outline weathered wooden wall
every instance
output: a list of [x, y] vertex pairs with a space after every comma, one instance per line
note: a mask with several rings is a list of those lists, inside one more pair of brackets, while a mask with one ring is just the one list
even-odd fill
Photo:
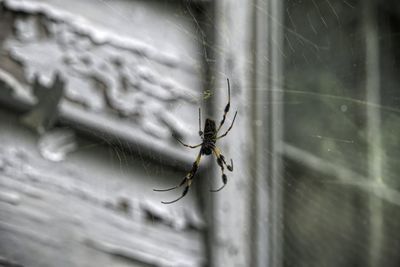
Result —
[[161, 197], [152, 192], [151, 188], [167, 185], [167, 181], [173, 181], [183, 173], [153, 163], [143, 158], [125, 153], [119, 155], [110, 147], [92, 143], [87, 140], [79, 140], [80, 148], [68, 155], [66, 160], [56, 163], [43, 159], [38, 148], [38, 135], [20, 124], [18, 116], [2, 110], [0, 114], [1, 141], [0, 159], [0, 255], [9, 260], [27, 266], [199, 266], [205, 262], [202, 232], [204, 224], [192, 198], [173, 207], [167, 207], [158, 202]]
[[192, 151], [181, 148], [170, 135], [175, 134], [182, 137], [187, 142], [194, 141], [197, 134], [197, 107], [201, 104], [202, 54], [197, 38], [196, 21], [192, 18], [191, 7], [183, 2], [141, 1], [0, 1], [0, 172], [0, 266], [202, 266], [208, 263], [205, 238], [206, 224], [194, 188], [183, 201], [171, 206], [162, 205], [160, 201], [176, 198], [181, 192], [156, 193], [151, 189], [169, 187], [176, 184], [190, 167], [194, 158]]

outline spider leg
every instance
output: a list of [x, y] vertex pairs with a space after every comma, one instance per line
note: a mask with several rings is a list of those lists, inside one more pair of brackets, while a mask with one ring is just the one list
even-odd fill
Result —
[[202, 143], [197, 145], [191, 146], [192, 145], [188, 145], [184, 143], [178, 138], [174, 135], [172, 136], [181, 144], [186, 147], [192, 148], [196, 148], [201, 146], [202, 144]]
[[[231, 158], [231, 165], [227, 165], [228, 170], [232, 172], [233, 170], [233, 161]], [[226, 163], [225, 162], [225, 164], [226, 164]]]
[[198, 132], [200, 137], [202, 137], [203, 133], [202, 129], [201, 128], [201, 108], [199, 108], [199, 132]]
[[171, 204], [183, 198], [188, 192], [191, 185], [193, 181], [193, 178], [198, 169], [200, 163], [201, 157], [201, 153], [200, 151], [194, 163], [193, 164], [192, 168], [184, 178], [179, 185], [176, 186], [171, 188], [165, 189], [154, 189], [152, 190], [160, 192], [165, 191], [169, 191], [180, 187], [186, 184], [181, 196], [178, 198], [174, 200], [170, 201], [162, 201], [163, 204]]
[[186, 181], [186, 177], [184, 177], [184, 178], [181, 182], [181, 183], [173, 187], [165, 189], [153, 189], [153, 191], [160, 192], [164, 192], [173, 190], [178, 188], [182, 186], [183, 186]]
[[226, 106], [225, 107], [223, 117], [218, 128], [216, 132], [218, 133], [218, 132], [221, 128], [225, 121], [227, 113], [229, 112], [230, 106], [230, 85], [229, 80], [227, 77], [228, 93], [228, 102]]
[[192, 180], [190, 180], [190, 181], [186, 187], [185, 188], [181, 196], [178, 198], [174, 200], [170, 201], [161, 201], [161, 203], [166, 204], [171, 204], [176, 202], [181, 199], [186, 195], [189, 190], [190, 185]]
[[221, 154], [220, 155], [223, 162], [226, 166], [228, 170], [232, 172], [233, 170], [233, 161], [234, 160], [230, 159], [231, 163], [231, 165], [228, 165], [225, 160], [224, 156]]
[[232, 128], [235, 121], [235, 119], [237, 115], [237, 111], [236, 110], [234, 117], [230, 126], [227, 131], [223, 134], [221, 136], [217, 137], [217, 140], [222, 138], [225, 137]]
[[227, 177], [225, 173], [224, 172], [224, 164], [227, 166], [228, 170], [232, 171], [233, 169], [233, 164], [231, 159], [231, 166], [226, 164], [224, 156], [223, 156], [220, 151], [216, 146], [214, 149], [213, 147], [213, 152], [217, 159], [217, 163], [220, 167], [222, 174], [221, 179], [222, 177], [223, 184], [221, 187], [215, 190], [209, 190], [212, 192], [217, 192], [224, 188], [227, 183]]

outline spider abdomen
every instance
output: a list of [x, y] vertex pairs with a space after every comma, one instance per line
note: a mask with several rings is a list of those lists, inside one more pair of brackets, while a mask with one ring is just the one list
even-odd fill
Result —
[[204, 129], [204, 141], [207, 142], [213, 141], [215, 144], [216, 138], [216, 126], [215, 121], [210, 119], [206, 119]]
[[204, 133], [203, 143], [201, 153], [205, 155], [209, 155], [212, 154], [213, 148], [215, 147], [216, 137], [216, 126], [215, 121], [207, 118], [205, 122]]

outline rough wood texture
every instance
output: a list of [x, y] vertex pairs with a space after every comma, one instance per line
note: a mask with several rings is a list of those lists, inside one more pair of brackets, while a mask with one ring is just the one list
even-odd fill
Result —
[[[2, 53], [0, 57], [0, 67], [22, 83], [26, 95], [32, 95], [30, 87], [25, 85], [33, 83], [35, 74], [44, 85], [49, 85], [57, 72], [65, 81], [65, 91], [62, 106], [64, 116], [71, 120], [80, 121], [83, 117], [103, 121], [102, 127], [107, 128], [104, 124], [118, 120], [118, 123], [133, 132], [140, 138], [168, 144], [170, 148], [176, 144], [171, 137], [171, 133], [191, 138], [196, 136], [189, 128], [196, 126], [196, 111], [200, 93], [195, 90], [199, 85], [200, 60], [196, 55], [197, 44], [183, 32], [176, 30], [173, 23], [178, 24], [190, 31], [192, 26], [185, 16], [179, 16], [177, 21], [171, 12], [175, 9], [161, 12], [159, 6], [150, 6], [140, 2], [130, 4], [132, 11], [137, 9], [149, 15], [141, 19], [132, 16], [132, 25], [146, 29], [145, 33], [141, 30], [129, 32], [124, 22], [125, 17], [120, 18], [120, 31], [126, 34], [116, 34], [114, 18], [105, 18], [101, 24], [95, 20], [96, 15], [89, 12], [95, 3], [87, 2], [85, 7], [89, 10], [84, 14], [92, 20], [68, 12], [62, 9], [63, 5], [56, 1], [21, 1], [9, 0], [0, 2], [0, 20], [3, 33], [0, 39]], [[172, 23], [165, 26], [164, 39], [160, 45], [159, 29], [148, 23], [159, 24], [166, 20]], [[98, 5], [95, 9], [109, 11], [108, 5]], [[73, 1], [70, 6], [83, 5], [78, 1]], [[179, 45], [168, 47], [166, 40]], [[142, 37], [146, 33], [152, 39]], [[127, 4], [123, 1], [116, 1], [123, 5]], [[179, 5], [172, 5], [178, 10]], [[76, 117], [76, 110], [81, 114]]]
[[[184, 174], [180, 170], [190, 168], [192, 156], [171, 137], [172, 133], [186, 137], [188, 142], [197, 135], [197, 112], [201, 67], [198, 55], [198, 43], [193, 36], [195, 23], [180, 2], [172, 2], [167, 8], [155, 1], [68, 1], [48, 0], [36, 1], [0, 0], [0, 120], [0, 266], [202, 266], [207, 264], [204, 237], [206, 226], [199, 209], [195, 189], [185, 199], [172, 206], [164, 206], [160, 201], [176, 197], [177, 192], [155, 193], [151, 189], [168, 187], [178, 182]], [[57, 129], [42, 128], [39, 135], [23, 121], [32, 122], [32, 116], [21, 114], [29, 111], [36, 116], [35, 110], [55, 117]], [[32, 83], [37, 79], [36, 85], [45, 91], [51, 90], [57, 73], [64, 84], [60, 104], [44, 100], [37, 91], [33, 90]], [[81, 135], [83, 129], [91, 135]], [[179, 167], [172, 170], [171, 165]]]
[[27, 266], [201, 266], [205, 263], [202, 236], [204, 224], [193, 200], [189, 195], [185, 202], [170, 207], [160, 204], [161, 196], [151, 191], [153, 187], [167, 184], [166, 177], [179, 177], [183, 175], [164, 167], [157, 166], [142, 158], [124, 154], [121, 159], [109, 148], [94, 144], [81, 147], [64, 161], [56, 164], [40, 157], [36, 146], [37, 136], [17, 123], [17, 118], [12, 114], [0, 112], [1, 136], [0, 167], [0, 256], [10, 261]]

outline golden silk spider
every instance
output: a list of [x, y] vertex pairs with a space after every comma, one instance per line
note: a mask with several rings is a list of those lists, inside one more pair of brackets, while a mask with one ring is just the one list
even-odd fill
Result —
[[158, 192], [163, 192], [173, 190], [183, 186], [185, 186], [181, 196], [175, 200], [169, 201], [162, 201], [163, 204], [170, 204], [175, 202], [183, 198], [187, 193], [189, 189], [192, 184], [194, 176], [198, 169], [202, 155], [211, 155], [212, 153], [216, 156], [217, 162], [220, 168], [222, 173], [222, 177], [223, 185], [219, 188], [215, 190], [209, 190], [212, 192], [218, 192], [226, 185], [227, 181], [227, 177], [224, 171], [224, 164], [228, 170], [232, 172], [233, 170], [233, 162], [231, 158], [230, 165], [226, 163], [225, 158], [222, 154], [220, 149], [216, 145], [216, 141], [226, 136], [232, 128], [237, 114], [237, 110], [235, 113], [231, 124], [224, 134], [218, 136], [218, 134], [225, 121], [225, 120], [230, 108], [230, 86], [229, 79], [227, 79], [228, 93], [228, 102], [225, 107], [223, 116], [218, 128], [216, 128], [216, 124], [214, 120], [207, 118], [205, 121], [204, 131], [201, 130], [201, 110], [199, 107], [199, 135], [202, 140], [200, 144], [194, 146], [185, 144], [181, 140], [174, 136], [179, 143], [186, 147], [193, 148], [201, 147], [201, 148], [197, 157], [193, 164], [192, 168], [186, 175], [181, 182], [181, 183], [171, 188], [165, 189], [152, 189]]

